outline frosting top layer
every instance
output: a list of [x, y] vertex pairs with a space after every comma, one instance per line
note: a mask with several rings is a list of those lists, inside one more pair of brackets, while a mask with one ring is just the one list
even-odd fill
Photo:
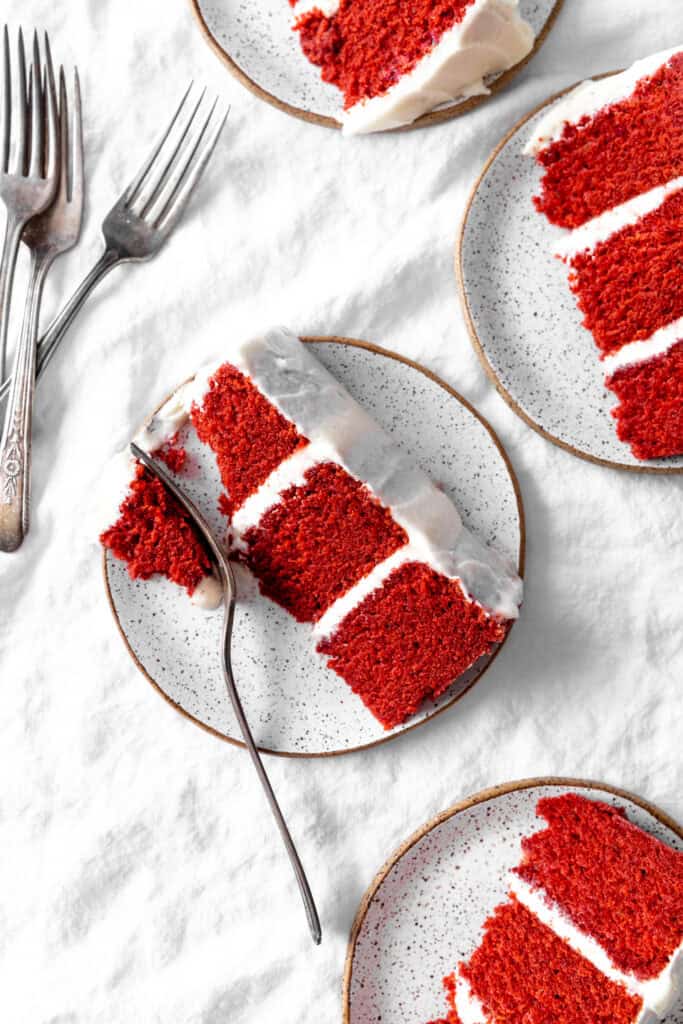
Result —
[[[390, 508], [395, 521], [407, 531], [411, 544], [422, 552], [424, 559], [445, 575], [460, 580], [467, 594], [499, 617], [516, 619], [522, 596], [522, 584], [514, 569], [464, 527], [454, 504], [368, 414], [316, 358], [310, 348], [286, 330], [276, 329], [258, 337], [230, 342], [226, 360], [249, 377], [254, 385], [308, 438], [320, 460], [333, 459], [366, 485], [385, 506]], [[219, 363], [202, 369], [178, 398], [188, 414], [194, 402], [200, 406]]]

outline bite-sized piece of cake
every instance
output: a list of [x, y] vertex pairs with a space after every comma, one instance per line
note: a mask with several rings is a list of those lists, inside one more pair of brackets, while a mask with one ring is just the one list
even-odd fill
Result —
[[383, 130], [409, 124], [424, 113], [462, 97], [486, 93], [485, 76], [508, 69], [526, 58], [534, 44], [533, 29], [520, 17], [517, 0], [290, 0], [303, 51], [309, 60], [322, 69], [322, 79], [338, 87], [344, 95], [343, 129], [348, 135]]
[[537, 206], [553, 223], [566, 228], [574, 228], [625, 202], [683, 175], [683, 53], [679, 46], [639, 61], [623, 73], [598, 80], [584, 82], [553, 106], [540, 122], [526, 148], [526, 152], [535, 155], [544, 170], [540, 195], [535, 200]]
[[[150, 451], [158, 449], [183, 418], [214, 453], [222, 487], [218, 504], [228, 519], [231, 551], [258, 579], [262, 592], [301, 621], [315, 623], [311, 640], [387, 729], [401, 723], [426, 697], [441, 694], [457, 677], [504, 638], [521, 602], [522, 585], [513, 569], [465, 529], [454, 505], [351, 397], [299, 339], [284, 331], [273, 331], [265, 336], [231, 344], [227, 361], [205, 369], [161, 410], [139, 442]], [[148, 542], [154, 546], [163, 530], [156, 526]], [[128, 551], [120, 544], [114, 552], [125, 558]]]
[[536, 813], [549, 823], [546, 829], [522, 840], [523, 860], [513, 873], [512, 892], [534, 913], [611, 978], [626, 985], [656, 1014], [662, 1018], [675, 1002], [683, 972], [683, 855], [629, 822], [624, 811], [573, 793], [540, 800]]
[[611, 368], [606, 380], [606, 386], [616, 394], [619, 403], [612, 412], [617, 422], [618, 438], [630, 445], [636, 457], [644, 460], [676, 455], [683, 452], [683, 319], [657, 333], [648, 341], [629, 346], [610, 361]]
[[644, 1020], [642, 1000], [620, 984], [608, 978], [544, 924], [522, 904], [513, 898], [499, 906], [485, 923], [483, 940], [467, 962], [461, 963], [450, 983], [449, 997], [453, 1020], [466, 1024], [595, 1024], [639, 1024]]
[[101, 541], [116, 557], [125, 561], [131, 578], [148, 579], [158, 573], [186, 589], [192, 598], [211, 572], [211, 563], [185, 511], [159, 480], [138, 464], [127, 495], [122, 502], [116, 522], [101, 535]]
[[557, 247], [558, 255], [565, 257], [570, 268], [569, 281], [584, 317], [584, 325], [592, 334], [602, 355], [609, 355], [634, 342], [651, 338], [655, 333], [683, 316], [683, 176], [605, 214], [573, 232]]

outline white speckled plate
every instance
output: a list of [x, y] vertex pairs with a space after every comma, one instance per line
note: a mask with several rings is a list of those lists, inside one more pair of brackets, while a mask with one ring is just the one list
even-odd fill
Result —
[[[487, 916], [507, 897], [507, 874], [519, 861], [521, 837], [539, 830], [544, 824], [534, 815], [538, 799], [572, 790], [626, 809], [631, 821], [683, 852], [683, 829], [655, 807], [630, 794], [601, 784], [570, 779], [534, 779], [500, 786], [475, 795], [444, 812], [411, 837], [384, 866], [365, 895], [352, 929], [344, 982], [344, 1024], [423, 1024], [443, 1017], [446, 1003], [440, 980], [453, 971], [458, 960], [468, 958], [480, 942], [480, 930]], [[683, 1006], [669, 1016], [665, 1024], [683, 1024]]]
[[[505, 453], [490, 427], [454, 392], [419, 367], [379, 349], [343, 339], [318, 339], [316, 354], [370, 412], [453, 498], [466, 523], [479, 537], [523, 569], [524, 545], [523, 511], [515, 477]], [[266, 752], [298, 756], [329, 755], [371, 745], [423, 722], [454, 702], [480, 677], [497, 653], [477, 663], [435, 702], [431, 702], [405, 725], [387, 733], [341, 679], [316, 655], [310, 629], [260, 594], [252, 577], [242, 568], [238, 578], [239, 595], [232, 649], [236, 681], [257, 743]], [[173, 705], [201, 725], [233, 742], [239, 734], [219, 668], [219, 639], [222, 611], [208, 614], [193, 606], [184, 591], [161, 577], [146, 581], [131, 581], [124, 563], [105, 553], [105, 580], [113, 612], [127, 646], [138, 667]], [[182, 438], [191, 456], [202, 464], [202, 480], [215, 480], [215, 488], [196, 487], [185, 473], [181, 482], [221, 534], [226, 527], [216, 508], [221, 487], [212, 453], [188, 430]]]
[[[301, 51], [297, 35], [291, 28], [292, 8], [287, 0], [261, 0], [256, 4], [247, 0], [190, 0], [193, 9], [203, 34], [234, 75], [251, 91], [259, 97], [291, 115], [333, 128], [340, 127], [337, 118], [342, 106], [341, 93], [335, 87], [322, 81], [319, 69], [308, 62]], [[528, 62], [544, 40], [564, 0], [520, 0], [520, 11], [536, 32], [536, 41], [533, 51], [523, 62], [501, 75], [493, 76], [489, 84], [494, 89], [500, 88]], [[487, 97], [476, 97], [455, 103], [418, 119], [414, 125], [436, 123], [457, 116], [482, 102]]]
[[474, 188], [459, 237], [456, 254], [456, 273], [472, 339], [486, 370], [505, 400], [527, 423], [548, 439], [586, 460], [618, 468], [649, 473], [683, 473], [683, 456], [642, 462], [634, 457], [628, 445], [619, 441], [610, 411], [616, 403], [615, 396], [604, 387], [603, 375], [593, 338], [581, 323], [582, 318], [568, 284], [566, 266], [552, 255], [556, 241], [567, 233], [551, 225], [534, 207], [531, 199], [539, 190], [541, 171], [534, 160], [522, 151], [536, 124], [559, 97], [555, 96], [517, 125], [492, 154]]

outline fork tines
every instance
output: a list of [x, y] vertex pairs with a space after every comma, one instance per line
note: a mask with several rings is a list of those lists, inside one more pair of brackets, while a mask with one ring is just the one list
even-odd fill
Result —
[[218, 99], [208, 102], [205, 89], [196, 98], [194, 84], [190, 83], [173, 117], [149, 156], [124, 194], [124, 202], [130, 211], [163, 233], [169, 231], [177, 220], [211, 156], [229, 114], [229, 108], [222, 113], [217, 110]]
[[17, 65], [14, 76], [14, 86], [17, 90], [17, 102], [13, 103], [13, 81], [9, 31], [5, 24], [3, 32], [0, 115], [0, 173], [39, 178], [47, 178], [55, 173], [58, 156], [56, 147], [57, 121], [55, 82], [48, 34], [44, 36], [45, 61], [43, 65], [37, 31], [33, 35], [31, 63], [28, 73], [23, 31], [19, 29], [17, 39]]

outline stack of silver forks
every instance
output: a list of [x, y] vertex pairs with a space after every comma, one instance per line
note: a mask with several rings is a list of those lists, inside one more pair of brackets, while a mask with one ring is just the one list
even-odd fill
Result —
[[[62, 66], [56, 80], [47, 33], [42, 46], [34, 32], [30, 63], [20, 29], [13, 58], [8, 27], [4, 27], [0, 76], [0, 198], [6, 209], [5, 235], [0, 262], [0, 414], [5, 403], [0, 455], [0, 551], [13, 552], [20, 547], [30, 527], [31, 434], [34, 386], [91, 292], [112, 269], [122, 263], [144, 261], [156, 255], [175, 228], [210, 159], [227, 118], [202, 92], [197, 99], [191, 84], [174, 115], [140, 171], [103, 220], [104, 253], [38, 341], [41, 300], [46, 277], [56, 258], [76, 245], [80, 234], [85, 193], [80, 85], [77, 69], [70, 90]], [[8, 330], [15, 269], [21, 244], [30, 252], [31, 268], [21, 330], [14, 351], [11, 376], [6, 375]]]

